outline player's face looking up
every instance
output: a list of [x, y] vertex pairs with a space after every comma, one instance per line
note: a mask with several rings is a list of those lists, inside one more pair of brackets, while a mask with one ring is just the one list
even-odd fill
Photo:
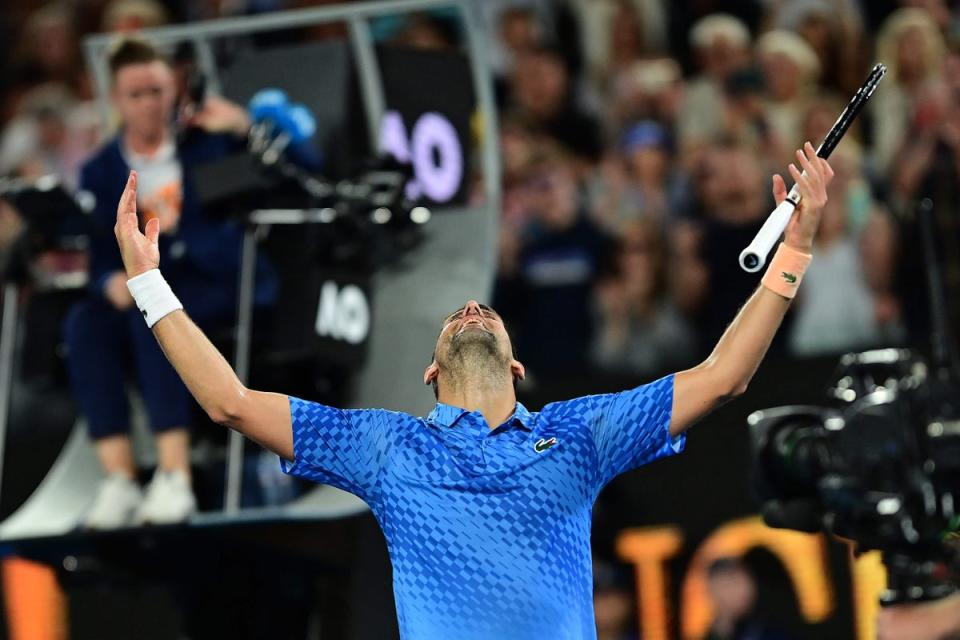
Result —
[[500, 316], [491, 308], [471, 300], [444, 320], [443, 327], [436, 346], [436, 353], [438, 362], [448, 361], [451, 357], [460, 357], [478, 348], [499, 360], [506, 356], [508, 365], [511, 352], [510, 339]]
[[430, 383], [442, 373], [455, 383], [494, 381], [501, 379], [511, 380], [509, 376], [523, 378], [522, 366], [513, 358], [511, 341], [501, 317], [491, 308], [472, 300], [445, 318], [434, 352], [434, 361], [425, 373], [425, 382]]

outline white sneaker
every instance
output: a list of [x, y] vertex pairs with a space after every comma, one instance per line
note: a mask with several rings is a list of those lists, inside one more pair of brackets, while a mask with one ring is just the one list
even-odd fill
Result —
[[136, 512], [134, 519], [135, 524], [172, 524], [184, 521], [197, 510], [195, 497], [192, 491], [188, 477], [183, 471], [172, 471], [168, 472], [157, 469], [146, 491], [145, 497]]
[[89, 529], [113, 529], [131, 525], [134, 514], [143, 501], [143, 494], [137, 483], [122, 473], [115, 473], [102, 480], [94, 500], [84, 518], [82, 526]]

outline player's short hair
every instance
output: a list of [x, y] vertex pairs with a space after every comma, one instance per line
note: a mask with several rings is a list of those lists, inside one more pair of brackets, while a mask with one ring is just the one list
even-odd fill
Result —
[[118, 71], [125, 67], [140, 64], [148, 64], [158, 61], [166, 63], [166, 58], [151, 44], [143, 39], [135, 38], [123, 38], [115, 43], [108, 56], [108, 63], [112, 78], [115, 78]]

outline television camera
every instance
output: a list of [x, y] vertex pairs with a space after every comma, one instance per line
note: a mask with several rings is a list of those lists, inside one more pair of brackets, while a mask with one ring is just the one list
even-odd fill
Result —
[[933, 324], [932, 357], [929, 365], [917, 352], [903, 349], [884, 349], [843, 356], [827, 392], [827, 402], [820, 406], [786, 406], [754, 412], [748, 419], [755, 456], [755, 477], [765, 522], [770, 526], [812, 532], [823, 530], [853, 541], [857, 552], [880, 550], [888, 575], [888, 584], [880, 599], [883, 605], [939, 599], [956, 591], [960, 569], [957, 532], [960, 527], [960, 380], [954, 343], [949, 332], [943, 288], [935, 251], [931, 200], [923, 198], [917, 208]]

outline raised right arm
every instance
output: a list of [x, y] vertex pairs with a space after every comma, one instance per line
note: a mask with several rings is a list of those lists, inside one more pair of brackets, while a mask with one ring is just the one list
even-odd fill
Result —
[[167, 315], [154, 325], [153, 332], [166, 356], [178, 373], [193, 396], [212, 420], [236, 430], [287, 460], [294, 460], [291, 412], [287, 395], [257, 391], [245, 388], [228, 362], [184, 311], [180, 310]]
[[[250, 390], [245, 387], [225, 359], [184, 311], [178, 310], [166, 315], [153, 325], [153, 332], [166, 356], [174, 367], [193, 396], [212, 420], [236, 430], [287, 460], [294, 460], [292, 423], [288, 396]], [[115, 232], [128, 279], [159, 268], [159, 220], [153, 219], [148, 223], [144, 233], [139, 230], [136, 212], [136, 172], [131, 173], [118, 206]]]

